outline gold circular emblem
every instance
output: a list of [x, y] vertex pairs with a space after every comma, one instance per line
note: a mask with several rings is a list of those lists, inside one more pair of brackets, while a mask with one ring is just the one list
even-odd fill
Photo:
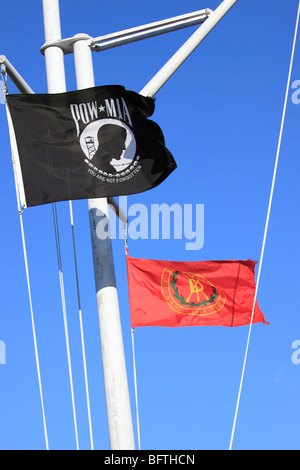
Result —
[[224, 292], [216, 287], [208, 280], [201, 275], [190, 272], [182, 272], [168, 268], [164, 268], [161, 278], [161, 290], [166, 301], [171, 308], [178, 313], [189, 315], [205, 316], [218, 312], [224, 305], [226, 301], [226, 297]]

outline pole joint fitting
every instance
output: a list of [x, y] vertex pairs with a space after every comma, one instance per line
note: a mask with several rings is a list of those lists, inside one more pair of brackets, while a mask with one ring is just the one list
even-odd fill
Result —
[[73, 37], [55, 41], [50, 41], [46, 42], [41, 46], [40, 51], [40, 52], [44, 55], [45, 50], [50, 47], [59, 47], [63, 52], [64, 55], [68, 54], [73, 53], [74, 44], [78, 41], [83, 40], [92, 40], [92, 37], [87, 34], [83, 33], [79, 34], [77, 34]]

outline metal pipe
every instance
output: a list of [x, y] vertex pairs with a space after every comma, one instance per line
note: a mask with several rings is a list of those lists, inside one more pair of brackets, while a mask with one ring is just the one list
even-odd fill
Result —
[[34, 92], [18, 72], [4, 55], [0, 55], [0, 62], [1, 68], [4, 67], [7, 74], [12, 81], [21, 93], [28, 94], [33, 94]]
[[[64, 62], [64, 54], [60, 47], [56, 46], [50, 46], [45, 49], [45, 57], [48, 93], [60, 93], [66, 91], [66, 84]], [[59, 8], [59, 4], [58, 0], [43, 0], [44, 31], [46, 42], [57, 41], [61, 40], [61, 30]]]
[[[62, 93], [66, 91], [66, 86], [64, 62], [63, 54], [60, 48], [56, 47], [49, 47], [45, 52], [46, 73], [47, 77], [48, 93]], [[46, 41], [55, 40], [61, 37], [60, 21], [59, 8], [59, 4], [58, 0], [43, 0], [44, 30]], [[79, 451], [79, 446], [76, 415], [73, 388], [73, 384], [71, 362], [70, 356], [68, 335], [66, 318], [64, 312], [64, 321], [66, 345], [68, 358], [68, 364], [72, 402], [76, 447]]]
[[153, 97], [182, 64], [202, 41], [232, 7], [238, 0], [224, 0], [209, 16], [208, 18], [182, 46], [139, 93], [145, 96]]
[[108, 205], [112, 208], [116, 215], [124, 225], [128, 223], [128, 219], [127, 215], [123, 212], [119, 205], [113, 197], [108, 197], [107, 199]]
[[[110, 445], [112, 450], [134, 450], [135, 448], [128, 384], [124, 351], [115, 274], [111, 239], [107, 237], [103, 239], [98, 232], [97, 227], [100, 222], [103, 227], [103, 219], [106, 219], [105, 225], [109, 226], [109, 212], [106, 198], [88, 199], [88, 205], [95, 277], [95, 281], [99, 323], [105, 391]], [[91, 51], [88, 39], [84, 40], [81, 39], [74, 44], [74, 54], [77, 85], [78, 90], [95, 86]]]
[[204, 22], [213, 11], [209, 9], [208, 9], [198, 11], [155, 22], [129, 29], [91, 39], [90, 46], [96, 51], [100, 51], [148, 38], [185, 28], [191, 26], [199, 24]]
[[[90, 47], [96, 51], [100, 51], [137, 41], [169, 32], [181, 29], [204, 22], [213, 11], [209, 9], [202, 10], [155, 22], [128, 29], [94, 38], [89, 36], [90, 42]], [[48, 41], [40, 49], [43, 55], [46, 48], [55, 46], [60, 47], [64, 54], [73, 53], [73, 49], [74, 43], [80, 39], [85, 39], [86, 35], [77, 35], [70, 38]]]

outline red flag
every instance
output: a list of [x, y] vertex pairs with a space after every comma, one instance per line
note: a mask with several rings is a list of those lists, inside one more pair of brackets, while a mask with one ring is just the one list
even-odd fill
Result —
[[[171, 327], [212, 325], [221, 326], [238, 326], [250, 324], [255, 294], [255, 277], [254, 273], [256, 261], [248, 260], [244, 261], [236, 260], [191, 262], [181, 262], [141, 259], [137, 259], [127, 256], [127, 264], [131, 323], [131, 327], [146, 326], [167, 326]], [[256, 301], [253, 317], [253, 323], [266, 322]]]

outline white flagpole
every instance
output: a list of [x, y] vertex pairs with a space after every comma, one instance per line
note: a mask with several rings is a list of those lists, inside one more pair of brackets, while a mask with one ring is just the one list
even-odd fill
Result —
[[[109, 221], [107, 199], [89, 199], [88, 205], [91, 233], [95, 278], [102, 356], [107, 411], [110, 445], [112, 450], [131, 450], [135, 449], [126, 367], [121, 326], [111, 242], [110, 238], [101, 239], [98, 235], [97, 230], [98, 222], [106, 217], [108, 227]], [[48, 93], [57, 93], [66, 91], [64, 64], [64, 54], [61, 48], [55, 44], [51, 45], [49, 43], [61, 40], [61, 34], [59, 8], [59, 0], [43, 0], [45, 39], [49, 45], [45, 48], [45, 55], [48, 89]], [[76, 71], [77, 85], [78, 89], [93, 87], [94, 83], [93, 67], [90, 47], [84, 35], [79, 35], [74, 45], [74, 55]]]
[[[135, 449], [128, 385], [117, 292], [111, 241], [109, 237], [101, 237], [97, 230], [99, 222], [109, 228], [109, 219], [107, 198], [89, 200], [88, 205], [93, 255], [98, 312], [100, 332], [109, 433], [111, 449]], [[143, 89], [140, 94], [153, 97], [237, 1], [238, 0], [224, 0], [214, 12], [209, 11], [209, 16], [190, 38], [171, 58]], [[45, 26], [46, 43], [42, 49], [45, 54], [48, 88], [49, 92], [57, 92], [54, 84], [58, 80], [65, 81], [64, 74], [62, 40], [61, 42], [58, 0], [43, 0], [44, 13], [49, 19], [48, 30]], [[91, 47], [94, 42], [90, 36], [78, 33], [72, 40], [78, 89], [94, 87], [94, 79]], [[54, 76], [61, 72], [60, 79]]]
[[[100, 335], [107, 411], [110, 445], [112, 450], [135, 450], [135, 445], [125, 359], [115, 275], [112, 247], [110, 237], [102, 237], [97, 231], [99, 221], [103, 227], [103, 218], [106, 218], [104, 225], [109, 226], [109, 218], [107, 198], [88, 200], [88, 205], [93, 255]], [[89, 44], [89, 35], [85, 41], [80, 34], [80, 39], [74, 43], [74, 54], [77, 85], [78, 90], [95, 86], [93, 70], [92, 53]]]
[[166, 82], [175, 72], [204, 39], [225, 15], [234, 5], [238, 0], [224, 0], [209, 16], [205, 21], [183, 45], [170, 59], [148, 83], [139, 93], [145, 96], [154, 97], [155, 95]]
[[[46, 73], [47, 77], [48, 93], [60, 93], [66, 91], [66, 86], [64, 62], [64, 55], [62, 49], [57, 46], [46, 47], [45, 53]], [[61, 40], [61, 30], [60, 21], [59, 4], [58, 0], [43, 0], [44, 31], [45, 35], [45, 43]]]
[[[45, 51], [45, 57], [47, 81], [48, 93], [61, 93], [66, 92], [66, 86], [64, 62], [64, 55], [61, 49], [56, 46], [50, 46]], [[61, 32], [59, 6], [58, 0], [43, 0], [44, 33], [46, 42], [56, 41], [61, 39]], [[76, 444], [77, 451], [79, 450], [79, 446], [77, 424], [74, 394], [71, 361], [70, 355], [69, 338], [65, 308], [63, 304], [63, 311], [65, 334], [67, 353], [72, 402], [74, 424]], [[59, 271], [61, 289], [63, 289], [63, 272]], [[63, 295], [62, 299], [63, 301], [64, 294], [62, 290]]]

